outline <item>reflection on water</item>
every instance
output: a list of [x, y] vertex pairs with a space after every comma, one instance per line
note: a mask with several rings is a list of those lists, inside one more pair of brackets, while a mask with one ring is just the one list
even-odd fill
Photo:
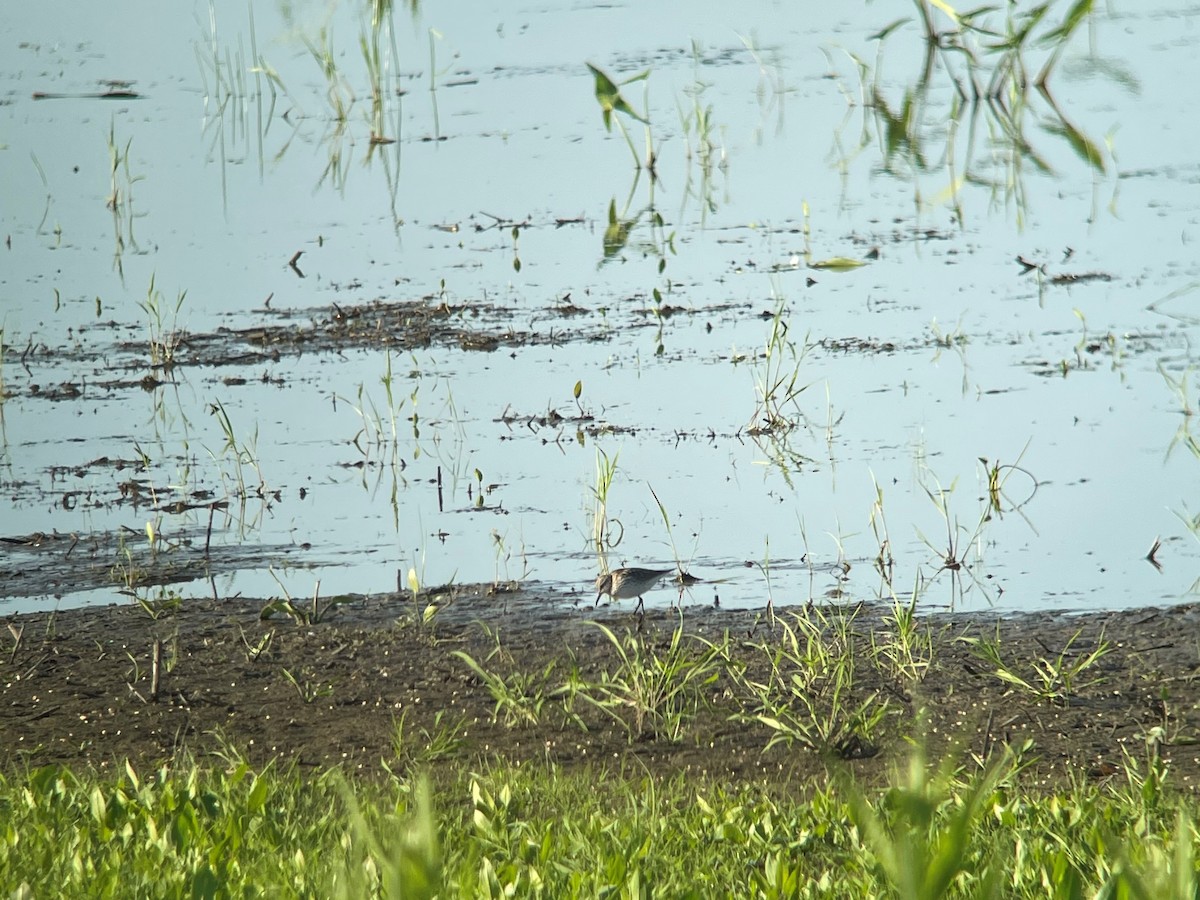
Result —
[[88, 8], [66, 23], [35, 7], [0, 25], [14, 52], [1, 66], [8, 128], [0, 379], [0, 472], [11, 507], [0, 526], [8, 609], [135, 598], [157, 610], [178, 595], [385, 592], [407, 584], [535, 578], [574, 585], [583, 599], [603, 565], [679, 566], [703, 580], [686, 588], [684, 602], [729, 605], [882, 598], [961, 608], [1087, 608], [1169, 602], [1192, 596], [1198, 580], [1194, 355], [1196, 263], [1186, 251], [1196, 218], [1194, 126], [1175, 101], [1193, 66], [1189, 47], [1173, 39], [1194, 15], [1156, 7], [1111, 13], [1081, 3], [1021, 4], [955, 17], [927, 3], [846, 11], [700, 6], [687, 23], [653, 9], [553, 6], [533, 11], [365, 3], [257, 8], [213, 1], [185, 16], [145, 3], [121, 23]]
[[[1049, 151], [1038, 148], [1045, 139], [1061, 142], [1077, 159], [1103, 176], [1108, 174], [1111, 150], [1075, 124], [1055, 99], [1051, 80], [1079, 30], [1101, 24], [1090, 4], [1060, 5], [1061, 20], [1056, 20], [1051, 5], [1016, 7], [941, 23], [931, 7], [921, 3], [924, 56], [914, 80], [901, 87], [880, 82], [875, 75], [890, 57], [893, 38], [907, 38], [897, 21], [879, 31], [874, 65], [847, 50], [843, 52], [854, 64], [853, 79], [844, 77], [846, 97], [863, 109], [857, 146], [845, 152], [840, 127], [835, 141], [843, 165], [871, 144], [878, 146], [882, 170], [912, 184], [918, 204], [951, 208], [962, 225], [964, 186], [989, 189], [992, 205], [1004, 205], [1015, 213], [1017, 226], [1024, 228], [1029, 174], [1058, 176]], [[1138, 82], [1122, 65], [1102, 58], [1091, 48], [1079, 58], [1105, 89], [1115, 85], [1135, 96]], [[921, 175], [945, 175], [945, 180], [929, 198], [924, 196]]]

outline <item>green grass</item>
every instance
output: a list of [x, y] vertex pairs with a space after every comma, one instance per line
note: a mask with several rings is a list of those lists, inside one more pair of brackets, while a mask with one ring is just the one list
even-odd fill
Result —
[[[624, 529], [619, 520], [608, 518], [608, 498], [616, 476], [619, 451], [614, 453], [611, 459], [601, 448], [597, 447], [596, 454], [596, 484], [592, 489], [594, 496], [591, 539], [597, 553], [602, 558], [605, 552], [618, 544], [623, 536]], [[613, 535], [613, 524], [617, 524], [617, 534]]]
[[799, 345], [790, 336], [790, 320], [785, 299], [776, 290], [776, 306], [771, 322], [771, 327], [762, 356], [762, 367], [756, 374], [756, 407], [746, 430], [751, 436], [785, 434], [801, 426], [805, 418], [797, 399], [812, 383], [800, 384], [801, 367], [811, 346], [807, 335]]
[[738, 674], [734, 678], [752, 699], [750, 711], [742, 717], [747, 725], [758, 722], [773, 732], [767, 748], [780, 744], [848, 758], [872, 747], [892, 713], [888, 699], [877, 689], [867, 692], [858, 685], [858, 668], [864, 662], [855, 651], [853, 625], [858, 610], [825, 612], [815, 608], [775, 619], [781, 635], [774, 634], [754, 645], [761, 659], [768, 663], [764, 675]]
[[687, 731], [687, 725], [706, 704], [705, 696], [720, 676], [724, 645], [685, 639], [680, 609], [679, 623], [664, 646], [659, 647], [639, 634], [626, 633], [620, 636], [602, 623], [592, 623], [612, 645], [613, 668], [593, 683], [582, 683], [577, 695], [610, 716], [625, 730], [631, 743], [654, 735], [673, 742], [681, 742]]
[[273, 765], [257, 771], [233, 753], [139, 773], [131, 766], [98, 774], [52, 766], [0, 777], [0, 869], [10, 896], [271, 897], [643, 896], [786, 897], [1196, 897], [1195, 830], [1189, 804], [1171, 794], [1161, 771], [1152, 780], [1131, 769], [1105, 786], [1088, 782], [1041, 793], [1023, 785], [1020, 754], [999, 754], [985, 769], [931, 765], [916, 751], [882, 789], [866, 789], [843, 774], [816, 783], [763, 785], [718, 783], [686, 776], [652, 777], [630, 761], [623, 769], [566, 771], [551, 766], [461, 763], [434, 783], [421, 776], [349, 781], [337, 770], [317, 772]]
[[[532, 671], [493, 633], [494, 649], [475, 658], [460, 649], [449, 652], [495, 701], [492, 719], [514, 729], [552, 717], [566, 731], [616, 725], [628, 747], [565, 766], [517, 750], [526, 738], [514, 730], [512, 760], [499, 742], [482, 752], [466, 737], [471, 724], [464, 716], [394, 717], [392, 739], [374, 771], [358, 776], [279, 763], [256, 769], [228, 744], [217, 754], [140, 771], [128, 764], [101, 772], [52, 766], [0, 774], [0, 896], [279, 897], [635, 896], [972, 898], [977, 897], [1197, 897], [1193, 801], [1173, 789], [1171, 768], [1148, 738], [1143, 760], [1130, 755], [1106, 779], [1041, 780], [1033, 740], [980, 750], [948, 745], [941, 760], [928, 760], [920, 736], [934, 732], [919, 705], [902, 702], [901, 690], [917, 692], [934, 654], [929, 629], [913, 618], [911, 606], [898, 601], [877, 628], [859, 618], [861, 607], [810, 607], [783, 612], [754, 633], [698, 638], [676, 627], [649, 633], [593, 625], [604, 637], [600, 672], [582, 667], [574, 655]], [[1017, 664], [997, 638], [975, 644], [976, 658], [993, 661], [996, 678], [1052, 708], [1092, 680], [1108, 643], [1074, 636], [1031, 666]], [[721, 770], [722, 736], [766, 727], [778, 764], [743, 778], [714, 778], [701, 772]], [[328, 695], [312, 669], [282, 672], [306, 703]], [[646, 737], [692, 749], [688, 766], [656, 763]], [[913, 746], [890, 763], [872, 753], [884, 740]], [[801, 779], [787, 762], [815, 752], [822, 762]], [[270, 637], [253, 646], [242, 636], [247, 662], [271, 651]], [[130, 653], [130, 684], [142, 682], [138, 658]]]
[[1100, 678], [1093, 668], [1112, 648], [1102, 635], [1093, 645], [1075, 645], [1083, 630], [1078, 630], [1057, 653], [1047, 649], [1046, 655], [1030, 664], [1024, 674], [1004, 658], [998, 627], [995, 638], [960, 638], [971, 646], [973, 654], [992, 668], [998, 678], [1038, 700], [1066, 705], [1079, 689], [1099, 682]]
[[139, 301], [138, 305], [146, 315], [148, 334], [149, 359], [151, 367], [168, 372], [175, 366], [175, 355], [183, 340], [183, 335], [178, 326], [179, 314], [183, 307], [187, 294], [186, 290], [179, 293], [173, 307], [168, 304], [161, 292], [157, 289], [155, 276], [152, 274], [145, 301]]

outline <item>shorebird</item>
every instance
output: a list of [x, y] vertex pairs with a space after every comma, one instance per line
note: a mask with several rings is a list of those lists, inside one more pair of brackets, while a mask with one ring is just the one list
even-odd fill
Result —
[[651, 569], [635, 567], [622, 567], [597, 576], [596, 583], [597, 597], [594, 606], [598, 605], [601, 596], [607, 594], [614, 600], [619, 600], [637, 597], [639, 602], [634, 612], [645, 609], [642, 594], [654, 587], [660, 579], [673, 573], [674, 569]]

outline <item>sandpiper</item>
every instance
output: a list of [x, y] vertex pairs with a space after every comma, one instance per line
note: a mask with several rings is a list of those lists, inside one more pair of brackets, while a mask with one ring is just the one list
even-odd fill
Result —
[[642, 594], [654, 587], [660, 579], [673, 573], [674, 569], [651, 569], [635, 567], [622, 567], [603, 574], [597, 577], [595, 586], [598, 593], [594, 606], [598, 604], [601, 596], [607, 594], [614, 600], [628, 599], [637, 596], [639, 603], [634, 612], [644, 609]]

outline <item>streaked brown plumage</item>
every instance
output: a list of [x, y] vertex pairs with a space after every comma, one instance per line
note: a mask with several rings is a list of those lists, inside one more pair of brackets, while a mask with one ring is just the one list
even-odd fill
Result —
[[635, 567], [623, 567], [604, 573], [597, 577], [595, 585], [597, 591], [596, 606], [602, 596], [607, 594], [614, 600], [629, 599], [637, 596], [639, 603], [634, 612], [645, 608], [642, 594], [652, 588], [664, 577], [673, 573], [674, 569], [651, 569]]

